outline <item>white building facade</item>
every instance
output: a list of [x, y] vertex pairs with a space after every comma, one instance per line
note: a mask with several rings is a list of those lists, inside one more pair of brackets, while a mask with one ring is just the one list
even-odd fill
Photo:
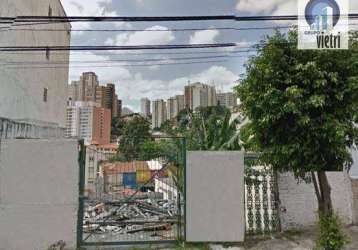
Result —
[[77, 101], [79, 102], [69, 102], [69, 105], [67, 107], [67, 113], [66, 128], [65, 137], [72, 138], [80, 138], [85, 140], [86, 145], [90, 144], [92, 140], [93, 130], [93, 119], [94, 107], [99, 107], [100, 105], [94, 102], [83, 102]]
[[145, 118], [149, 118], [151, 113], [151, 101], [147, 98], [143, 98], [139, 101], [141, 101], [141, 113]]
[[152, 104], [152, 128], [160, 128], [161, 126], [167, 119], [166, 102], [163, 100], [154, 100]]
[[189, 109], [194, 110], [200, 107], [203, 107], [216, 106], [217, 104], [216, 90], [214, 86], [212, 86], [204, 84], [197, 82], [199, 83], [194, 83], [189, 85], [185, 87], [185, 106]]
[[[48, 50], [47, 51], [25, 52], [27, 53], [18, 52], [12, 53], [4, 52], [0, 52], [0, 56], [4, 61], [13, 62], [11, 66], [0, 67], [0, 117], [31, 123], [36, 125], [47, 124], [47, 126], [58, 127], [64, 132], [66, 117], [66, 103], [68, 76], [69, 52], [63, 51], [60, 53], [54, 51]], [[69, 23], [52, 23], [54, 24], [38, 25], [31, 26], [31, 31], [23, 30], [24, 26], [1, 25], [8, 29], [0, 33], [0, 46], [69, 46], [71, 35], [70, 31], [71, 27]], [[65, 12], [59, 0], [2, 0], [0, 3], [0, 16], [4, 17], [29, 16], [66, 16]], [[51, 67], [51, 62], [60, 61], [65, 63], [60, 67]], [[36, 31], [36, 29], [59, 29], [60, 31], [51, 32], [47, 31]]]
[[166, 104], [167, 115], [167, 119], [171, 119], [170, 120], [176, 117], [177, 114], [176, 111], [177, 102], [175, 97], [172, 97], [168, 99], [166, 103], [167, 105]]
[[234, 93], [231, 92], [227, 93], [221, 93], [217, 94], [217, 99], [218, 105], [227, 107], [229, 108], [237, 106], [237, 95]]

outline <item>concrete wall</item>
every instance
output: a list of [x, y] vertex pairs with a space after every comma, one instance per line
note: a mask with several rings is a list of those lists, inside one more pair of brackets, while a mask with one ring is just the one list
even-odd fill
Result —
[[239, 242], [244, 240], [245, 230], [244, 191], [244, 156], [242, 152], [188, 152], [186, 182], [187, 186], [186, 195], [186, 204], [187, 222], [186, 227], [187, 237], [187, 241], [192, 242]]
[[1, 144], [0, 161], [0, 250], [41, 250], [46, 249], [52, 244], [61, 240], [65, 241], [69, 247], [75, 247], [78, 200], [78, 175], [79, 169], [77, 161], [78, 153], [77, 142], [72, 140], [3, 140]]
[[[314, 225], [317, 220], [317, 202], [313, 184], [307, 184], [303, 182], [298, 184], [297, 181], [292, 174], [288, 173], [278, 174], [278, 183], [280, 203], [280, 216], [282, 229], [285, 230], [292, 228], [299, 228]], [[339, 172], [329, 172], [327, 174], [332, 190], [332, 201], [335, 210], [345, 224], [350, 224], [353, 222], [352, 201], [352, 189], [351, 180], [347, 173]]]
[[353, 219], [353, 223], [354, 225], [358, 225], [358, 179], [352, 179], [352, 183], [353, 201], [352, 205]]
[[34, 123], [26, 121], [18, 121], [12, 120], [5, 118], [0, 118], [0, 139], [46, 139], [53, 138], [51, 139], [60, 138], [64, 138], [64, 129], [56, 125], [54, 126], [51, 124], [40, 124], [37, 122]]
[[349, 173], [351, 178], [356, 179], [358, 179], [358, 149], [352, 149], [351, 151], [353, 162], [353, 164], [351, 168]]
[[[51, 51], [49, 60], [46, 56], [46, 51], [41, 51], [37, 52], [0, 52], [1, 63], [10, 62], [14, 64], [0, 67], [0, 117], [15, 119], [28, 119], [36, 121], [55, 123], [62, 127], [65, 127], [65, 115], [67, 93], [69, 52], [57, 52]], [[66, 46], [70, 45], [70, 32], [66, 31], [24, 31], [19, 29], [70, 29], [70, 25], [65, 23], [58, 24], [29, 26], [12, 26], [8, 25], [7, 29], [17, 29], [0, 32], [0, 46]], [[0, 16], [5, 17], [13, 17], [21, 15], [42, 16], [47, 16], [51, 6], [53, 16], [65, 16], [60, 0], [0, 0]], [[47, 102], [43, 101], [44, 89], [48, 88], [48, 95]], [[60, 61], [65, 63], [56, 65], [49, 63], [55, 61]], [[0, 27], [5, 27], [5, 25], [0, 25]]]
[[352, 151], [353, 165], [351, 168], [350, 172], [350, 176], [352, 179], [352, 184], [353, 202], [352, 206], [353, 218], [353, 223], [356, 225], [358, 225], [358, 151], [357, 149], [353, 149]]

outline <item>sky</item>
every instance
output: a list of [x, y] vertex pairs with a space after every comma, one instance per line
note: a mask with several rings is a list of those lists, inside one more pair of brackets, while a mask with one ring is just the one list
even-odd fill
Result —
[[[171, 63], [170, 58], [211, 56], [215, 54], [201, 54], [196, 52], [201, 50], [186, 50], [191, 54], [181, 55], [156, 54], [166, 51], [151, 50], [153, 51], [138, 51], [130, 55], [126, 52], [113, 52], [109, 55], [105, 52], [72, 52], [71, 56], [69, 81], [78, 80], [82, 72], [92, 71], [99, 75], [100, 84], [115, 83], [118, 97], [123, 100], [123, 105], [139, 112], [140, 98], [147, 97], [152, 100], [157, 99], [166, 99], [174, 95], [183, 93], [184, 86], [191, 82], [198, 81], [216, 86], [219, 92], [231, 91], [236, 82], [245, 71], [244, 66], [248, 59], [254, 52], [235, 54], [233, 58], [208, 59], [205, 61], [218, 61], [209, 63], [170, 65], [148, 65], [144, 67], [134, 67], [132, 62], [120, 63], [128, 66], [104, 67], [103, 60], [121, 60], [164, 59]], [[293, 23], [281, 22], [267, 23], [259, 22], [236, 23], [229, 21], [202, 21], [198, 22], [151, 22], [129, 23], [72, 23], [72, 29], [142, 29], [147, 31], [122, 32], [82, 32], [76, 31], [72, 32], [71, 45], [148, 45], [193, 44], [235, 42], [237, 46], [236, 50], [244, 49], [257, 43], [266, 35], [272, 34], [273, 30], [247, 30], [235, 31], [214, 29], [221, 27], [232, 27], [236, 28], [286, 26]], [[85, 0], [61, 0], [68, 15], [73, 16], [158, 16], [213, 15], [297, 15], [297, 0]], [[169, 30], [176, 28], [203, 28], [208, 28], [212, 30], [177, 32]], [[351, 13], [358, 12], [358, 1], [351, 1]], [[214, 55], [226, 55], [228, 49], [215, 49], [223, 54]], [[84, 64], [75, 61], [98, 61], [98, 63]]]

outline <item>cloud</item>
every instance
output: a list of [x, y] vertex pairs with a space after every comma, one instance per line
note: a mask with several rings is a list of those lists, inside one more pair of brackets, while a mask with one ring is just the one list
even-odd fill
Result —
[[[116, 80], [126, 80], [131, 79], [132, 76], [129, 70], [124, 67], [120, 66], [114, 67], [96, 67], [92, 65], [108, 66], [108, 64], [102, 62], [108, 60], [109, 60], [109, 56], [97, 55], [91, 52], [87, 52], [81, 53], [72, 52], [70, 59], [72, 63], [70, 63], [70, 68], [69, 75], [70, 81], [79, 80], [80, 75], [84, 72], [90, 71], [94, 71], [99, 77], [100, 82], [104, 84], [107, 83], [112, 82]], [[74, 63], [76, 61], [84, 62], [89, 61], [97, 61], [100, 63], [91, 64], [87, 63]]]
[[[70, 16], [115, 16], [119, 14], [115, 11], [108, 11], [105, 6], [112, 3], [112, 0], [92, 0], [88, 1], [78, 0], [61, 0], [67, 15]], [[73, 29], [90, 29], [92, 23], [80, 22], [75, 22], [71, 24]], [[80, 35], [84, 32], [72, 32], [72, 34], [76, 35]]]
[[[273, 15], [297, 15], [297, 9], [299, 0], [243, 0], [239, 0], [235, 8], [240, 12], [244, 12], [260, 14]], [[354, 1], [350, 1], [350, 12], [356, 12], [358, 9], [358, 1], [352, 0]]]
[[144, 5], [145, 3], [145, 1], [143, 0], [135, 0], [135, 2], [139, 5]]
[[[280, 5], [286, 2], [291, 2], [296, 3], [296, 0], [267, 0], [263, 1], [251, 0], [239, 0], [239, 1], [236, 6], [236, 9], [241, 12], [258, 13], [270, 14], [276, 11]], [[296, 10], [297, 9], [292, 9], [292, 11]]]
[[112, 15], [117, 12], [113, 11], [107, 11], [105, 7], [106, 4], [111, 4], [113, 0], [92, 0], [88, 1], [78, 0], [63, 0], [61, 1], [64, 7], [67, 14], [67, 15], [72, 16], [108, 16]]
[[238, 79], [238, 75], [235, 74], [223, 66], [219, 66], [215, 65], [216, 66], [212, 66], [206, 70], [197, 74], [192, 75], [188, 77], [183, 77], [175, 79], [169, 82], [168, 88], [179, 91], [179, 92], [183, 92], [184, 85], [186, 85], [189, 81], [193, 83], [194, 82], [201, 82], [207, 84], [215, 85], [217, 88], [217, 90], [230, 91], [235, 84], [234, 82]]
[[[70, 70], [70, 81], [78, 80], [82, 72], [90, 71], [94, 71], [98, 76], [101, 84], [112, 83], [116, 84], [116, 88], [119, 98], [123, 100], [123, 105], [126, 106], [130, 105], [134, 110], [139, 111], [140, 98], [147, 97], [152, 100], [160, 98], [166, 99], [177, 94], [183, 94], [185, 85], [189, 82], [200, 82], [208, 84], [215, 84], [220, 91], [222, 86], [224, 91], [230, 91], [238, 77], [236, 74], [224, 67], [215, 65], [201, 72], [187, 76], [185, 76], [166, 81], [159, 79], [146, 79], [142, 73], [138, 72], [136, 68], [131, 68], [131, 70], [124, 66], [110, 67], [96, 67], [98, 64], [103, 65], [109, 65], [105, 63], [100, 63], [93, 65], [90, 64], [86, 67], [82, 67], [83, 63], [79, 64], [74, 63], [74, 61], [104, 61], [109, 59], [109, 57], [88, 52], [79, 54], [74, 52], [70, 54], [72, 62]], [[151, 70], [156, 70], [159, 68], [155, 67]], [[75, 67], [79, 65], [82, 65], [81, 67]]]
[[[163, 45], [168, 44], [173, 41], [175, 37], [172, 31], [169, 31], [167, 27], [157, 25], [149, 28], [145, 29], [147, 31], [128, 32], [119, 34], [114, 38], [108, 38], [105, 43], [107, 45], [125, 46], [148, 45]], [[163, 30], [158, 32], [153, 32], [149, 30]]]
[[201, 31], [198, 31], [193, 34], [190, 38], [189, 44], [207, 44], [214, 43], [215, 41], [215, 40], [219, 34], [219, 31], [217, 30], [205, 30]]
[[200, 82], [213, 85], [214, 83], [218, 90], [231, 91], [238, 77], [238, 76], [223, 66], [213, 66], [199, 73], [170, 80], [171, 81], [165, 81], [158, 79], [150, 80], [146, 79], [141, 73], [132, 74], [130, 78], [122, 79], [116, 79], [111, 82], [116, 82], [116, 87], [119, 96], [123, 101], [124, 105], [130, 103], [138, 112], [140, 98], [146, 97], [152, 100], [159, 99], [166, 99], [177, 94], [183, 94], [185, 85], [189, 82]]

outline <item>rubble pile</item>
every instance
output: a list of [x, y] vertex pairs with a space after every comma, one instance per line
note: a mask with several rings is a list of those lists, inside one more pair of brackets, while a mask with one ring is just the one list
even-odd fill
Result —
[[158, 237], [165, 238], [166, 236], [173, 237], [174, 233], [174, 225], [178, 223], [177, 208], [176, 201], [150, 198], [141, 199], [128, 200], [124, 199], [118, 200], [113, 200], [105, 202], [91, 202], [91, 204], [86, 204], [85, 208], [84, 225], [84, 232], [92, 234], [107, 234], [123, 236], [128, 235], [134, 235], [138, 233], [149, 232], [148, 237]]

